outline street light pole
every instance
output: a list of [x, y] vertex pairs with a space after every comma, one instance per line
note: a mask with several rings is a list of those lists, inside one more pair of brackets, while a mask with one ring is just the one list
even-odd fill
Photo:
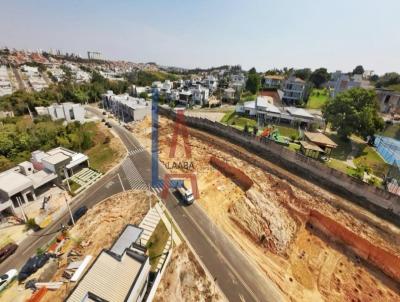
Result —
[[72, 213], [71, 209], [67, 200], [66, 196], [64, 194], [64, 198], [69, 211], [69, 212], [73, 225], [75, 225], [75, 223]]

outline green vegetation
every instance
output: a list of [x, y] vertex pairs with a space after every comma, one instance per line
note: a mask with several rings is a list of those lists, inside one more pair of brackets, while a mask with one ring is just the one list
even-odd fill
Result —
[[376, 86], [377, 88], [386, 87], [397, 87], [398, 84], [400, 84], [400, 74], [399, 74], [395, 72], [389, 72], [391, 73], [386, 73], [382, 76], [377, 79]]
[[246, 91], [242, 93], [240, 97], [240, 101], [238, 102], [243, 103], [248, 101], [252, 101], [256, 100], [257, 96], [258, 95], [251, 93], [253, 92], [247, 91]]
[[337, 170], [349, 175], [353, 173], [356, 170], [353, 168], [348, 166], [345, 161], [343, 161], [336, 159], [332, 157], [327, 164], [330, 167]]
[[77, 191], [81, 186], [75, 182], [71, 180], [69, 180], [70, 190], [71, 188], [71, 193], [73, 193]]
[[310, 94], [306, 107], [310, 109], [321, 109], [325, 104], [327, 102], [329, 97], [329, 93], [327, 89], [313, 89]]
[[287, 147], [288, 149], [295, 152], [300, 150], [300, 145], [295, 143], [289, 143], [289, 145]]
[[388, 87], [385, 88], [391, 89], [395, 91], [400, 92], [400, 83], [398, 84], [389, 85]]
[[290, 127], [278, 125], [274, 125], [274, 127], [278, 129], [280, 135], [283, 136], [287, 137], [293, 140], [294, 140], [298, 139], [299, 133], [298, 134], [298, 129]]
[[223, 123], [228, 123], [229, 120], [235, 115], [235, 111], [234, 110], [226, 112], [224, 116], [222, 118], [220, 122]]
[[337, 130], [338, 135], [343, 139], [347, 139], [351, 134], [355, 134], [364, 138], [377, 132], [383, 129], [384, 125], [383, 119], [379, 115], [375, 91], [358, 88], [354, 88], [338, 94], [334, 99], [329, 99], [324, 108], [324, 116], [328, 122], [330, 122], [333, 130]]
[[315, 70], [314, 70], [310, 76], [310, 80], [314, 85], [316, 88], [320, 88], [322, 84], [328, 81], [330, 77], [329, 73], [328, 73], [326, 68], [319, 68]]
[[246, 83], [246, 90], [252, 93], [252, 94], [256, 94], [259, 90], [261, 86], [261, 79], [259, 75], [257, 73], [255, 68], [253, 68], [249, 71]]
[[221, 121], [223, 123], [233, 126], [238, 129], [243, 130], [246, 124], [249, 127], [255, 127], [257, 124], [256, 120], [246, 117], [242, 116], [235, 112], [227, 112], [229, 113], [225, 114]]
[[326, 134], [329, 138], [333, 140], [337, 145], [337, 148], [333, 149], [331, 155], [332, 158], [343, 161], [346, 161], [349, 155], [352, 151], [352, 142], [350, 139], [346, 140], [341, 138], [336, 134]]
[[159, 259], [159, 258], [162, 254], [162, 253], [170, 235], [165, 225], [162, 220], [161, 220], [156, 227], [148, 241], [146, 246], [148, 250], [148, 254], [150, 259], [151, 268], [154, 272], [156, 270]]
[[65, 147], [77, 151], [83, 151], [92, 147], [93, 143], [92, 139], [93, 135], [93, 130], [94, 123], [89, 123], [81, 124], [78, 122], [63, 125], [62, 121], [51, 121], [48, 117], [38, 118], [33, 122], [29, 117], [16, 117], [14, 118], [7, 118], [2, 120], [2, 126], [0, 126], [0, 171], [3, 171], [21, 162], [30, 158], [30, 153], [38, 149], [46, 151], [52, 148], [59, 146]]
[[387, 126], [384, 131], [383, 131], [379, 133], [380, 135], [390, 137], [395, 139], [400, 140], [400, 125], [398, 124], [393, 124], [388, 126]]
[[[17, 115], [21, 115], [28, 114], [30, 109], [34, 113], [34, 107], [41, 106], [47, 106], [56, 102], [72, 102], [76, 103], [93, 102], [97, 102], [101, 100], [101, 94], [105, 93], [108, 90], [112, 90], [117, 94], [127, 91], [129, 83], [125, 81], [111, 81], [106, 79], [96, 72], [92, 72], [92, 80], [88, 83], [72, 83], [71, 79], [67, 77], [67, 79], [61, 83], [52, 85], [49, 87], [39, 92], [35, 92], [17, 91], [10, 95], [0, 97], [0, 110], [12, 111]], [[65, 71], [69, 69], [64, 66]]]
[[155, 81], [163, 81], [168, 80], [175, 81], [180, 79], [180, 76], [174, 74], [161, 71], [148, 71], [140, 70], [140, 71], [128, 73], [124, 76], [129, 83], [138, 85], [139, 86], [149, 86]]
[[375, 150], [373, 147], [366, 145], [360, 151], [358, 155], [354, 158], [354, 162], [357, 167], [365, 168], [367, 172], [371, 172], [375, 175], [381, 177], [385, 176], [389, 168], [389, 164], [387, 164]]

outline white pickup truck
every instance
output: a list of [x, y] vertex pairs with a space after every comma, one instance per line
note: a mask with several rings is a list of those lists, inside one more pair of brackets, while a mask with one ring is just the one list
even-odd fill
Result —
[[186, 204], [189, 205], [193, 203], [194, 202], [194, 198], [193, 194], [191, 190], [187, 189], [183, 186], [177, 188], [177, 192], [179, 193]]

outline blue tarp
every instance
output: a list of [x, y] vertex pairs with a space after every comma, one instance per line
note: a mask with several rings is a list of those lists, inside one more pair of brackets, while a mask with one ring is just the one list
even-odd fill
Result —
[[400, 141], [397, 140], [392, 138], [381, 136], [375, 136], [375, 139], [374, 144], [378, 153], [382, 156], [385, 161], [390, 164], [396, 164], [400, 167]]

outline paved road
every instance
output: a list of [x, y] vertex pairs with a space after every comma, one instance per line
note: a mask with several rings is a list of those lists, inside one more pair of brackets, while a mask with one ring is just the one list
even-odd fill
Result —
[[[187, 208], [180, 204], [173, 194], [169, 193], [165, 201], [167, 208], [194, 249], [217, 282], [229, 301], [283, 301], [279, 291], [272, 282], [268, 280], [252, 261], [225, 235], [218, 228], [196, 203]], [[119, 135], [129, 152], [128, 158], [123, 162], [121, 166], [105, 176], [84, 192], [74, 201], [73, 210], [84, 204], [89, 207], [108, 197], [123, 190], [117, 176], [119, 172], [125, 188], [142, 189], [147, 187], [151, 179], [151, 155], [143, 149], [135, 138], [125, 129], [112, 122], [113, 130]], [[4, 272], [11, 268], [20, 268], [29, 256], [35, 254], [36, 250], [53, 238], [54, 234], [60, 227], [61, 223], [66, 223], [70, 217], [66, 214], [57, 222], [52, 224], [44, 230], [26, 239], [19, 247], [16, 253], [0, 265], [0, 272]], [[161, 178], [167, 172], [163, 167], [159, 166]], [[90, 108], [92, 112], [98, 114], [98, 110]]]

